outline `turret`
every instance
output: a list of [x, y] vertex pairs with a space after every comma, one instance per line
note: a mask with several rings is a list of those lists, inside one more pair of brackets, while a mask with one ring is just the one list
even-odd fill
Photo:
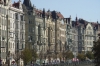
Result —
[[11, 5], [11, 0], [3, 0], [4, 5], [6, 6]]
[[4, 4], [5, 6], [8, 5], [8, 0], [4, 0]]
[[32, 7], [31, 2], [30, 0], [24, 0], [23, 3], [26, 7]]
[[19, 0], [19, 9], [23, 9], [22, 8], [21, 0]]
[[71, 27], [72, 25], [71, 14], [69, 18], [70, 23]]
[[43, 10], [42, 17], [45, 18], [45, 9], [43, 7]]
[[33, 10], [33, 15], [35, 15], [35, 8], [34, 3], [32, 8]]
[[78, 20], [77, 17], [77, 15], [75, 20], [77, 21]]
[[52, 16], [52, 18], [56, 20], [57, 18], [57, 14], [55, 10], [51, 12]]

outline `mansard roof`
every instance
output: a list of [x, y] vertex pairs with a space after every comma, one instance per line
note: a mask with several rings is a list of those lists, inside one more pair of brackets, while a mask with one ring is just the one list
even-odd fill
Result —
[[59, 11], [57, 14], [58, 17], [64, 18], [64, 17]]
[[82, 28], [86, 28], [87, 24], [90, 23], [91, 23], [91, 24], [93, 28], [98, 30], [100, 25], [99, 23], [93, 22], [89, 22], [83, 19], [79, 19], [76, 21], [72, 21], [72, 26], [75, 27], [81, 26]]
[[[56, 11], [57, 17], [61, 18], [65, 18], [64, 17], [61, 13]], [[45, 16], [49, 16], [47, 15], [51, 16], [53, 11], [46, 11], [45, 14]], [[43, 10], [35, 9], [36, 14], [40, 14], [38, 13], [42, 14], [43, 12]]]
[[20, 5], [19, 0], [18, 2], [14, 2], [12, 5], [13, 7], [18, 8], [19, 8], [19, 3]]

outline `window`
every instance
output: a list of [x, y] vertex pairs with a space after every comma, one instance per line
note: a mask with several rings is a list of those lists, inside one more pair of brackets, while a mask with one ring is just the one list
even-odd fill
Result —
[[90, 35], [92, 35], [92, 32], [90, 32]]
[[30, 26], [29, 31], [30, 32], [32, 32], [32, 28]]
[[13, 24], [13, 29], [14, 27], [14, 22]]
[[90, 40], [92, 40], [92, 37], [90, 37]]
[[13, 13], [13, 15], [13, 20], [15, 17]]
[[22, 35], [22, 40], [23, 38], [23, 33]]
[[31, 21], [29, 19], [29, 24], [31, 24]]
[[14, 38], [18, 38], [19, 37], [17, 32], [14, 36], [17, 36]]
[[23, 21], [23, 15], [21, 15], [21, 21]]
[[28, 11], [28, 15], [31, 15], [30, 11], [29, 13]]
[[0, 8], [0, 14], [1, 12], [1, 6]]
[[16, 28], [17, 30], [19, 26], [17, 25], [19, 24], [16, 24]]
[[32, 36], [30, 36], [30, 40], [32, 40]]
[[22, 50], [24, 47], [22, 43], [22, 45]]
[[10, 43], [9, 41], [8, 46], [10, 49]]
[[88, 42], [87, 40], [87, 44], [88, 46]]
[[10, 49], [12, 45], [11, 44], [10, 42]]
[[14, 42], [13, 44], [13, 49], [14, 47]]
[[12, 21], [10, 24], [10, 28], [12, 28]]
[[15, 19], [18, 20], [18, 14], [16, 12], [15, 17]]
[[41, 27], [42, 26], [38, 25], [38, 35], [41, 35], [40, 30], [41, 32]]
[[36, 25], [36, 35], [38, 35], [38, 27]]
[[22, 28], [23, 30], [23, 26], [22, 24]]

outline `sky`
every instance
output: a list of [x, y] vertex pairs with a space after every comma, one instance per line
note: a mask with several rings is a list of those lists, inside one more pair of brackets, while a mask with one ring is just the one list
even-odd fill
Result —
[[[76, 16], [79, 18], [81, 18], [90, 22], [97, 22], [97, 20], [100, 24], [100, 0], [31, 0], [32, 4], [33, 4], [37, 7], [35, 8], [41, 9], [45, 8], [46, 12], [49, 8], [52, 12], [54, 10], [60, 12], [61, 12], [64, 17], [65, 18], [69, 17], [71, 15], [72, 20], [75, 20]], [[13, 3], [15, 1], [16, 2], [19, 0], [12, 0]], [[23, 0], [21, 0], [22, 2], [23, 4]]]

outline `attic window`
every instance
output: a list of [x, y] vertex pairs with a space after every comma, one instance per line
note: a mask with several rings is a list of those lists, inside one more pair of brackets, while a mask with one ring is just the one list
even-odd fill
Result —
[[89, 25], [88, 29], [90, 30], [91, 28]]

